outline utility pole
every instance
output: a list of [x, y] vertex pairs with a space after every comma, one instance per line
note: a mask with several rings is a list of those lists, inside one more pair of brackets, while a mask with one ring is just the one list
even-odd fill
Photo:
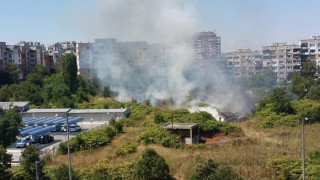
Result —
[[304, 134], [304, 125], [305, 121], [309, 120], [308, 119], [306, 116], [303, 120], [302, 118], [302, 164], [303, 168], [302, 166], [303, 170], [302, 168], [303, 172], [303, 180], [305, 180], [305, 149]]

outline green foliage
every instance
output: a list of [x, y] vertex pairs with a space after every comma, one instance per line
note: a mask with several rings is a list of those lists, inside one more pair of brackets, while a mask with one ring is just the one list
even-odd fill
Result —
[[227, 166], [219, 168], [219, 165], [215, 163], [212, 159], [208, 159], [207, 161], [202, 161], [198, 162], [195, 169], [195, 173], [192, 175], [191, 180], [236, 180], [241, 180], [242, 178], [232, 170], [233, 169]]
[[307, 78], [316, 78], [317, 71], [318, 69], [315, 62], [310, 60], [309, 58], [307, 61], [303, 63], [301, 73], [302, 73], [302, 77]]
[[315, 161], [316, 161], [320, 162], [320, 150], [316, 150], [314, 151], [313, 151], [308, 154], [310, 159], [310, 160]]
[[[269, 166], [278, 172], [279, 176], [281, 176], [285, 179], [301, 179], [302, 175], [302, 166], [301, 159], [294, 158], [288, 157], [282, 157], [278, 158], [274, 158], [269, 161]], [[308, 160], [306, 162], [306, 179], [315, 179], [320, 177], [320, 165], [316, 163], [313, 163]]]
[[119, 124], [120, 123], [125, 127], [133, 127], [137, 126], [138, 123], [135, 121], [129, 118], [122, 118], [118, 119]]
[[158, 127], [152, 127], [151, 129], [150, 127], [147, 131], [143, 132], [138, 136], [137, 141], [139, 143], [146, 144], [144, 145], [153, 144], [157, 144], [165, 146], [163, 147], [177, 148], [181, 146], [181, 145], [180, 141], [178, 137], [171, 134], [166, 130], [162, 128]]
[[[37, 148], [35, 146], [31, 145], [30, 145], [26, 147], [26, 148], [22, 153], [22, 155], [23, 161], [21, 165], [22, 169], [25, 174], [25, 179], [33, 179], [35, 178], [36, 170], [36, 161], [38, 161], [40, 160], [39, 155], [37, 152]], [[40, 162], [38, 167], [39, 177], [43, 177], [42, 168], [43, 170], [44, 164], [41, 162]]]
[[111, 97], [111, 92], [110, 87], [104, 87], [103, 90], [103, 96], [106, 97]]
[[[46, 177], [51, 180], [68, 180], [69, 178], [69, 170], [67, 165], [66, 164], [62, 164], [58, 166], [46, 166], [43, 170]], [[80, 180], [81, 179], [77, 172], [72, 169], [72, 179], [76, 180]]]
[[[108, 144], [116, 134], [116, 130], [112, 127], [106, 127], [95, 130], [89, 131], [88, 131], [84, 133], [76, 135], [76, 137], [71, 139], [70, 142], [70, 151], [73, 152], [84, 150], [92, 149], [98, 147]], [[67, 143], [60, 143], [57, 154], [65, 154], [67, 153], [66, 144]]]
[[146, 99], [145, 102], [146, 107], [147, 106], [151, 106], [151, 103], [149, 99]]
[[123, 179], [123, 180], [127, 179], [129, 180], [133, 179], [135, 162], [126, 162], [119, 164], [114, 164], [104, 163], [106, 162], [100, 163], [101, 162], [98, 163], [92, 167], [87, 168], [83, 169], [79, 172], [79, 176], [83, 179], [96, 180], [100, 180], [104, 179], [109, 180], [118, 180]]
[[290, 114], [294, 113], [294, 111], [291, 105], [291, 101], [292, 97], [291, 97], [286, 93], [286, 89], [284, 88], [277, 88], [273, 89], [272, 93], [270, 96], [270, 100], [272, 104], [273, 111], [277, 113], [277, 114], [284, 113]]
[[148, 148], [142, 152], [142, 156], [140, 160], [137, 163], [135, 167], [135, 176], [139, 179], [144, 179], [148, 180], [152, 179], [154, 180], [159, 179], [169, 179], [170, 176], [169, 173], [170, 172], [169, 167], [163, 157], [157, 154], [157, 153], [154, 149]]
[[10, 75], [11, 81], [14, 83], [18, 83], [19, 81], [19, 70], [17, 64], [13, 63], [9, 63], [11, 64], [8, 64], [7, 69], [7, 71]]
[[109, 125], [110, 125], [115, 128], [115, 129], [117, 133], [122, 133], [123, 125], [119, 122], [117, 121], [113, 118], [112, 118], [109, 123]]
[[63, 81], [68, 87], [71, 93], [72, 91], [72, 93], [76, 92], [77, 76], [77, 66], [76, 57], [75, 55], [71, 53], [66, 53], [62, 58], [62, 71]]
[[0, 71], [0, 88], [4, 85], [9, 85], [13, 83], [11, 78], [9, 72], [5, 71]]
[[297, 115], [298, 115], [302, 118], [308, 117], [309, 118], [309, 122], [319, 122], [320, 120], [320, 102], [316, 101], [306, 100], [301, 100], [292, 103], [293, 107], [295, 110]]
[[5, 180], [10, 179], [10, 178], [12, 174], [9, 170], [8, 172], [8, 170], [11, 166], [12, 155], [11, 154], [7, 154], [7, 152], [5, 148], [1, 146], [0, 147], [0, 180]]
[[307, 96], [308, 99], [315, 100], [319, 101], [320, 99], [320, 85], [315, 85], [317, 86], [312, 86], [308, 92], [306, 96]]
[[10, 101], [10, 98], [12, 95], [9, 89], [9, 86], [5, 85], [6, 86], [2, 86], [2, 88], [0, 90], [0, 101]]
[[292, 91], [296, 94], [298, 95], [299, 99], [303, 99], [306, 95], [308, 88], [310, 88], [312, 85], [312, 80], [307, 78], [301, 77], [300, 73], [296, 72], [294, 74], [293, 72], [292, 83]]
[[115, 151], [116, 156], [123, 156], [127, 154], [134, 153], [136, 152], [137, 148], [137, 144], [135, 143], [125, 142], [122, 146], [117, 148]]
[[164, 117], [162, 114], [158, 113], [156, 113], [153, 118], [154, 122], [157, 124], [164, 123], [165, 122]]
[[130, 103], [128, 103], [127, 106], [127, 108], [130, 108], [132, 112], [129, 117], [131, 119], [135, 121], [141, 121], [145, 119], [147, 115], [152, 114], [150, 113], [155, 112], [156, 108], [151, 106], [147, 106], [142, 104]]
[[20, 127], [21, 119], [21, 118], [15, 110], [7, 110], [0, 119], [0, 145], [4, 146], [5, 147], [9, 145], [16, 140], [16, 137], [20, 134], [18, 128]]

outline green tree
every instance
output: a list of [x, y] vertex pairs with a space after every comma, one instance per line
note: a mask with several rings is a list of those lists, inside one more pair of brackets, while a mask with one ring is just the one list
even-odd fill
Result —
[[18, 114], [15, 110], [7, 110], [0, 119], [0, 145], [4, 146], [5, 147], [9, 145], [16, 140], [16, 136], [20, 135], [19, 134], [19, 132], [18, 128], [20, 127], [21, 119]]
[[273, 89], [272, 93], [270, 96], [270, 102], [272, 103], [272, 107], [273, 111], [277, 113], [277, 114], [284, 113], [290, 114], [294, 111], [291, 105], [291, 103], [292, 97], [286, 93], [286, 88], [277, 88]]
[[241, 180], [242, 178], [234, 172], [233, 172], [232, 168], [228, 167], [229, 166], [225, 167], [219, 168], [218, 164], [217, 164], [211, 159], [206, 160], [208, 161], [202, 161], [198, 162], [195, 169], [195, 173], [192, 175], [191, 180]]
[[[46, 169], [45, 170], [46, 177], [47, 177], [51, 180], [68, 180], [69, 178], [69, 173], [68, 166], [66, 164], [62, 164], [56, 167], [50, 167]], [[72, 169], [72, 178], [73, 180], [77, 180], [80, 179], [78, 174], [74, 171]]]
[[9, 101], [12, 95], [9, 89], [8, 85], [3, 86], [0, 90], [0, 101]]
[[[25, 179], [30, 180], [28, 179], [32, 180], [35, 179], [36, 175], [36, 161], [38, 161], [40, 160], [39, 155], [37, 152], [37, 148], [35, 146], [31, 145], [29, 145], [22, 153], [23, 163], [22, 161], [21, 167], [22, 169], [25, 173]], [[39, 177], [43, 177], [43, 175], [42, 170], [44, 166], [43, 162], [40, 162], [38, 166]]]
[[3, 87], [1, 86], [9, 84], [13, 83], [9, 73], [6, 71], [0, 71], [0, 87]]
[[14, 83], [18, 83], [19, 81], [19, 70], [17, 64], [12, 64], [14, 63], [10, 64], [7, 66], [7, 70], [10, 75], [11, 81]]
[[308, 99], [315, 100], [320, 100], [320, 85], [316, 85], [318, 86], [312, 86], [309, 90], [306, 96], [307, 96]]
[[315, 62], [310, 60], [309, 58], [307, 61], [303, 63], [301, 71], [303, 77], [306, 78], [310, 78], [312, 79], [316, 78], [317, 71], [317, 67]]
[[5, 180], [10, 179], [11, 175], [12, 175], [10, 171], [7, 171], [11, 166], [12, 155], [11, 154], [7, 154], [7, 153], [6, 149], [2, 146], [0, 146], [0, 180]]
[[103, 90], [103, 96], [106, 97], [111, 97], [111, 91], [109, 87], [104, 87]]
[[62, 58], [62, 74], [64, 82], [69, 88], [71, 93], [72, 93], [76, 92], [77, 78], [77, 66], [76, 57], [75, 55], [71, 53], [66, 53]]
[[299, 96], [299, 99], [301, 99], [305, 97], [308, 90], [312, 85], [312, 80], [307, 78], [301, 77], [300, 73], [295, 72], [294, 74], [293, 72], [292, 83], [292, 91]]
[[157, 154], [157, 153], [154, 149], [148, 148], [142, 152], [142, 157], [137, 163], [135, 169], [135, 173], [137, 177], [137, 178], [142, 179], [154, 180], [159, 179], [169, 179], [170, 175], [169, 174], [169, 167], [163, 157]]

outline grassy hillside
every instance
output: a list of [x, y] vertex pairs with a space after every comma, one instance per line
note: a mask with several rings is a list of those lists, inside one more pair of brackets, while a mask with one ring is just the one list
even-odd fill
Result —
[[[300, 158], [301, 154], [301, 126], [292, 128], [288, 127], [279, 127], [271, 129], [257, 129], [255, 120], [251, 120], [237, 124], [243, 129], [245, 136], [238, 138], [227, 136], [220, 136], [215, 139], [214, 144], [206, 145], [206, 148], [195, 146], [190, 146], [178, 149], [168, 148], [157, 145], [149, 145], [148, 147], [154, 148], [160, 155], [164, 157], [170, 168], [170, 172], [175, 179], [189, 179], [198, 161], [210, 158], [219, 164], [223, 164], [231, 166], [235, 172], [245, 179], [279, 179], [279, 173], [270, 167], [271, 158], [287, 156], [295, 158]], [[140, 157], [141, 152], [147, 147], [144, 145], [138, 145], [137, 152], [120, 157], [115, 155], [115, 150], [125, 142], [134, 142], [139, 134], [147, 128], [140, 127], [127, 127], [122, 134], [114, 138], [110, 145], [92, 150], [83, 151], [72, 154], [72, 162], [73, 168], [85, 168], [96, 165], [100, 161], [106, 160], [110, 163], [115, 165], [120, 163], [132, 161]], [[320, 149], [319, 137], [320, 135], [320, 124], [314, 124], [310, 125], [306, 125], [305, 133], [306, 141], [306, 156], [312, 151]], [[47, 162], [49, 166], [63, 163], [67, 164], [67, 156], [58, 156], [51, 162]]]

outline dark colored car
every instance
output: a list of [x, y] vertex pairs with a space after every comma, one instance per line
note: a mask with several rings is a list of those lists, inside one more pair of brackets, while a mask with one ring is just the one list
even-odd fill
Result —
[[42, 144], [46, 144], [54, 141], [54, 140], [53, 136], [47, 135], [41, 135], [38, 140], [39, 143]]

